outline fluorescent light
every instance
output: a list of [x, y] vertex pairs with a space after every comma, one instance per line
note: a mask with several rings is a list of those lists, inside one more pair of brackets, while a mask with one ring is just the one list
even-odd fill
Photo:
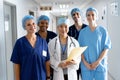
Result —
[[69, 8], [69, 5], [67, 4], [61, 4], [59, 5], [60, 9], [64, 9]]

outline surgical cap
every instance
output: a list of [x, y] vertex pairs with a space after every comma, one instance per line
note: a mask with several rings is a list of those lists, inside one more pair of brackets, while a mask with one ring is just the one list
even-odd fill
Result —
[[65, 18], [59, 18], [57, 22], [57, 26], [59, 26], [63, 24], [69, 25], [69, 20]]
[[76, 12], [81, 13], [80, 9], [78, 8], [73, 8], [71, 11], [71, 15], [74, 15], [72, 14]]
[[25, 26], [26, 22], [27, 21], [31, 19], [33, 19], [35, 18], [31, 15], [27, 15], [23, 17], [22, 21], [22, 25], [25, 30]]
[[38, 25], [40, 21], [43, 20], [47, 20], [49, 23], [49, 17], [45, 15], [42, 15], [38, 18], [37, 23]]
[[98, 12], [95, 8], [91, 7], [89, 7], [86, 12], [86, 16], [87, 16], [87, 12], [90, 11], [94, 11], [98, 17]]

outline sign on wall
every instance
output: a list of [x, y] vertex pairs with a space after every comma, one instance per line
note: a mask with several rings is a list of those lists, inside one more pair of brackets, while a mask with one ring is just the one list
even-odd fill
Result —
[[114, 2], [110, 4], [111, 8], [111, 15], [116, 16], [118, 16], [119, 9], [118, 8], [118, 2]]

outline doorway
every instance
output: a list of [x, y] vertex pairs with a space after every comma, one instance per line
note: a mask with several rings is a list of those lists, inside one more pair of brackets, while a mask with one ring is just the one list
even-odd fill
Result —
[[5, 29], [5, 49], [6, 53], [5, 51], [6, 59], [6, 66], [7, 76], [7, 80], [14, 80], [14, 75], [13, 64], [14, 63], [10, 62], [10, 59], [12, 52], [13, 47], [15, 43], [15, 41], [17, 37], [17, 33], [16, 18], [16, 6], [6, 2], [4, 2], [4, 23], [5, 27], [4, 25]]

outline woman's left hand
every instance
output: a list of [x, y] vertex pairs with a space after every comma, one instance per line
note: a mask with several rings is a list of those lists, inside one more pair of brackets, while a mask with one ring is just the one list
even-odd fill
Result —
[[100, 62], [98, 61], [94, 62], [91, 64], [91, 69], [94, 69], [98, 67], [96, 66], [98, 66]]

